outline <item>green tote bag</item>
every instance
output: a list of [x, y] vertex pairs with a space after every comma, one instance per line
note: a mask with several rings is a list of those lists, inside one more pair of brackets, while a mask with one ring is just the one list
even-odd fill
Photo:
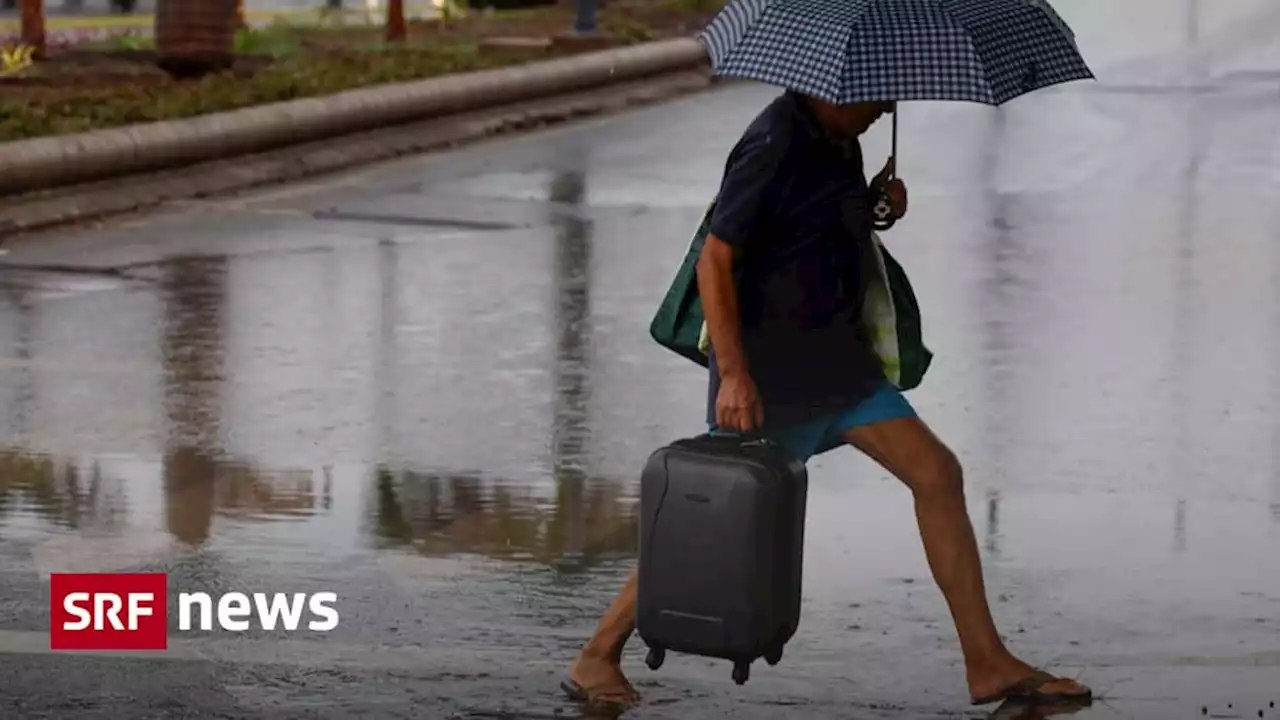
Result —
[[715, 206], [714, 200], [706, 210], [695, 233], [673, 281], [650, 324], [650, 335], [661, 345], [705, 367], [709, 366], [709, 360], [700, 340], [704, 332], [704, 317], [702, 305], [698, 294], [696, 266], [709, 231], [710, 220]]
[[[865, 268], [863, 281], [866, 285], [863, 319], [867, 325], [874, 349], [881, 361], [886, 378], [897, 388], [904, 391], [915, 388], [920, 384], [932, 361], [932, 354], [923, 343], [920, 311], [916, 298], [904, 270], [883, 245], [878, 236], [873, 234], [876, 261]], [[709, 231], [710, 219], [715, 206], [714, 200], [706, 210], [672, 282], [650, 324], [650, 334], [659, 344], [704, 367], [708, 366], [709, 343], [702, 306], [697, 289], [696, 265]]]

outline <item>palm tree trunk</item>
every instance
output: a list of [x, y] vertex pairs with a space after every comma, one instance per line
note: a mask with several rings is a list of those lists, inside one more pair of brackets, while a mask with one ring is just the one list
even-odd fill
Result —
[[405, 40], [407, 33], [404, 6], [403, 0], [389, 0], [387, 7], [387, 17], [386, 38], [388, 42], [401, 42]]
[[155, 34], [159, 66], [177, 78], [193, 78], [229, 69], [234, 61], [237, 20], [237, 0], [159, 0], [156, 11]]
[[34, 48], [34, 58], [44, 58], [46, 53], [46, 42], [44, 0], [20, 0], [21, 31], [22, 43], [27, 46]]

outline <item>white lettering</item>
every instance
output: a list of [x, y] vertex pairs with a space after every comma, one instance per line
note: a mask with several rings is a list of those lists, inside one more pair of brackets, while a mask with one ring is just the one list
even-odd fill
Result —
[[[130, 593], [128, 596], [128, 630], [133, 631], [138, 629], [139, 616], [153, 616], [153, 611], [150, 605], [154, 600], [154, 595], [150, 593]], [[141, 606], [140, 601], [149, 604], [146, 606]]]
[[223, 595], [220, 599], [218, 605], [218, 618], [220, 626], [224, 629], [235, 632], [244, 632], [250, 628], [250, 622], [234, 618], [239, 617], [249, 617], [251, 609], [248, 597], [242, 593], [233, 592]]
[[195, 593], [181, 593], [179, 597], [179, 629], [185, 631], [191, 629], [191, 611], [192, 605], [198, 605], [200, 609], [200, 629], [204, 631], [211, 631], [213, 627], [212, 610], [213, 606], [212, 599], [207, 593], [199, 592]]
[[[336, 628], [340, 622], [339, 613], [331, 606], [339, 600], [334, 592], [323, 592], [308, 596], [304, 593], [252, 593], [252, 600], [244, 593], [232, 592], [220, 596], [216, 603], [217, 626], [227, 631], [243, 632], [251, 629], [255, 615], [261, 628], [270, 631], [280, 628], [286, 631], [298, 631], [305, 610], [309, 609], [313, 617], [307, 625], [312, 631], [328, 632]], [[207, 592], [179, 593], [178, 603], [180, 631], [192, 630], [194, 608], [199, 608], [199, 628], [204, 631], [214, 630], [214, 601]], [[67, 612], [76, 614], [83, 619], [82, 625], [88, 623], [88, 614], [75, 606], [72, 595], [64, 602]], [[143, 608], [137, 611], [139, 615], [151, 615], [150, 609]], [[130, 597], [132, 617], [134, 600]], [[82, 594], [81, 599], [87, 599], [87, 595]]]
[[283, 615], [284, 621], [284, 628], [289, 631], [297, 630], [306, 601], [306, 595], [302, 593], [295, 593], [290, 604], [287, 594], [279, 593], [272, 594], [270, 605], [267, 604], [267, 595], [263, 593], [254, 593], [254, 599], [262, 627], [266, 630], [274, 630], [279, 616]]
[[338, 602], [336, 594], [331, 592], [321, 592], [311, 596], [309, 606], [312, 614], [327, 619], [323, 621], [312, 620], [309, 624], [309, 629], [314, 631], [327, 632], [337, 627], [339, 623], [339, 615], [337, 611], [326, 605]]
[[90, 594], [86, 592], [74, 592], [66, 595], [63, 603], [64, 611], [79, 618], [76, 622], [65, 621], [62, 629], [70, 631], [80, 631], [88, 628], [93, 619], [91, 612], [79, 606], [80, 603], [87, 603], [90, 599]]
[[119, 631], [124, 629], [124, 625], [120, 622], [119, 614], [123, 604], [119, 595], [115, 593], [100, 593], [95, 595], [95, 615], [94, 630], [104, 630], [103, 622], [104, 618], [110, 621], [113, 630]]

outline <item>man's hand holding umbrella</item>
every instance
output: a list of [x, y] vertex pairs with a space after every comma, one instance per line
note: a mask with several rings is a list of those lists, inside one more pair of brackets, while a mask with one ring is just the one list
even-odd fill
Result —
[[905, 216], [908, 206], [908, 195], [906, 185], [896, 174], [896, 158], [891, 156], [887, 161], [884, 167], [873, 179], [870, 184], [873, 191], [884, 200], [887, 205], [888, 215], [886, 219], [890, 225]]

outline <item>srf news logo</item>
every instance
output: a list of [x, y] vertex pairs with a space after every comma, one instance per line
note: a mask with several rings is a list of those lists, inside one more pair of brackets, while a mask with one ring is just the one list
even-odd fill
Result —
[[[106, 574], [51, 574], [50, 645], [51, 650], [166, 650], [168, 638], [168, 598], [167, 575], [162, 573], [110, 573]], [[191, 630], [197, 613], [201, 631], [213, 631], [215, 621], [222, 630], [241, 632], [254, 628], [253, 618], [262, 629], [273, 630], [279, 625], [289, 632], [300, 627], [305, 608], [312, 618], [307, 625], [309, 630], [327, 632], [337, 627], [340, 614], [331, 606], [338, 601], [335, 593], [254, 593], [250, 596], [239, 592], [224, 593], [215, 599], [203, 592], [178, 594], [179, 630]]]

